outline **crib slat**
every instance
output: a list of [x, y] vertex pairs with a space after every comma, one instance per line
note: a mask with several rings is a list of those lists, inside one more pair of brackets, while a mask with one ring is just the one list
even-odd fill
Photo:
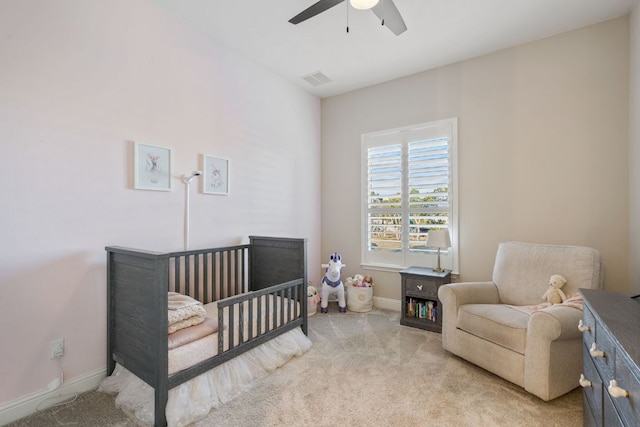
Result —
[[184, 290], [185, 294], [191, 296], [191, 283], [190, 278], [191, 274], [191, 263], [192, 255], [186, 255], [184, 258], [184, 276], [185, 274], [184, 285], [185, 289]]
[[293, 314], [291, 304], [291, 296], [292, 292], [291, 288], [290, 288], [285, 291], [287, 300], [286, 298], [287, 303], [286, 307], [287, 311], [285, 317], [287, 322], [293, 319]]
[[263, 299], [262, 296], [258, 301], [257, 305], [258, 303], [257, 318], [258, 316], [257, 322], [258, 326], [257, 327], [257, 333], [259, 337], [262, 333], [262, 317], [263, 319], [262, 313], [263, 303]]
[[229, 337], [229, 350], [230, 350], [234, 347], [235, 339], [235, 333], [234, 329], [235, 321], [235, 315], [233, 307], [232, 306], [228, 308], [229, 329], [228, 327]]
[[244, 329], [245, 325], [244, 318], [244, 304], [239, 304], [239, 316], [238, 323], [239, 321], [238, 336], [238, 344], [241, 345], [244, 341]]
[[218, 275], [218, 262], [217, 264], [218, 256], [218, 252], [212, 254], [212, 270], [211, 274], [212, 280], [212, 292], [213, 290], [212, 299], [217, 300], [222, 299], [222, 295], [220, 293], [220, 288], [218, 284], [219, 283], [217, 279]]
[[[304, 301], [304, 304], [306, 304], [306, 298], [300, 298], [302, 285], [300, 286], [296, 286], [294, 289], [294, 300], [297, 301]], [[300, 315], [299, 311], [299, 307], [301, 307], [301, 304], [294, 304], [294, 315], [297, 319]]]
[[182, 294], [181, 289], [180, 264], [181, 262], [180, 257], [173, 257], [174, 263], [174, 274], [175, 272], [174, 279], [175, 280], [174, 287], [175, 291]]
[[281, 291], [280, 292], [280, 325], [283, 325], [285, 321], [285, 313], [284, 309], [285, 297], [285, 291], [283, 290]]
[[226, 290], [223, 285], [225, 283], [224, 280], [224, 252], [220, 252], [219, 257], [218, 271], [219, 275], [219, 281], [218, 281], [220, 289], [220, 297], [218, 298], [222, 299], [225, 298], [229, 296], [226, 292]]
[[234, 280], [235, 284], [234, 288], [236, 289], [236, 294], [240, 294], [243, 293], [241, 284], [240, 275], [241, 266], [240, 261], [241, 259], [240, 254], [241, 254], [239, 250], [234, 251], [234, 264], [235, 262], [234, 269]]
[[209, 258], [210, 253], [203, 254], [203, 297], [202, 302], [206, 304], [210, 302], [209, 297], [209, 290], [210, 286], [208, 272], [210, 264], [209, 263]]
[[253, 316], [253, 312], [254, 300], [250, 299], [248, 303], [248, 323], [249, 327], [247, 340], [250, 340], [254, 338], [253, 331], [253, 325], [254, 321]]
[[219, 329], [218, 336], [218, 355], [222, 354], [224, 350], [224, 337], [225, 333], [224, 322], [224, 308], [219, 307], [217, 312], [218, 316], [218, 325]]
[[271, 316], [269, 316], [271, 321], [269, 328], [269, 330], [273, 330], [276, 326], [277, 318], [277, 312], [276, 297], [275, 293], [271, 293], [273, 294], [270, 294], [271, 298], [271, 302], [270, 307], [272, 308], [271, 312]]
[[238, 268], [240, 271], [240, 283], [242, 287], [242, 289], [239, 293], [244, 293], [248, 291], [246, 285], [247, 281], [245, 280], [244, 269], [244, 250], [240, 250], [239, 253], [240, 255], [238, 263]]
[[[288, 317], [288, 321], [293, 320], [297, 315], [297, 304], [293, 304], [293, 308], [290, 302], [288, 306], [288, 311], [289, 315]], [[293, 292], [293, 299], [297, 295], [297, 291], [298, 287], [297, 286], [292, 289], [287, 290], [288, 294], [288, 298], [291, 298]]]
[[194, 289], [193, 298], [200, 301], [200, 284], [199, 280], [200, 264], [200, 259], [201, 255], [199, 254], [195, 254], [194, 257]]
[[226, 255], [226, 273], [228, 289], [228, 296], [234, 296], [235, 294], [233, 286], [231, 262], [232, 258], [231, 256], [231, 252], [227, 252]]

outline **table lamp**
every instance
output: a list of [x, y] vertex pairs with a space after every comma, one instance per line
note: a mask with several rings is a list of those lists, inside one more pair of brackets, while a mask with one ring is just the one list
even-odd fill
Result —
[[440, 265], [440, 252], [441, 248], [447, 248], [451, 247], [451, 242], [449, 233], [448, 229], [430, 229], [427, 236], [426, 247], [434, 247], [438, 249], [437, 256], [437, 267], [433, 270], [436, 272], [442, 272], [443, 270]]

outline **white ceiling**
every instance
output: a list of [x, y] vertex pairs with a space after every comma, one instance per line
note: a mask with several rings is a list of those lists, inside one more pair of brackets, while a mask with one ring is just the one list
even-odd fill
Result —
[[[382, 26], [372, 11], [359, 11], [347, 6], [346, 1], [298, 25], [289, 24], [289, 19], [316, 2], [316, 0], [154, 0], [173, 14], [182, 18], [220, 43], [270, 69], [319, 97], [331, 96], [423, 71], [618, 17], [630, 12], [639, 0], [394, 0], [409, 29], [398, 37]], [[319, 70], [332, 82], [315, 87], [300, 78]], [[347, 10], [350, 32], [346, 32]]]

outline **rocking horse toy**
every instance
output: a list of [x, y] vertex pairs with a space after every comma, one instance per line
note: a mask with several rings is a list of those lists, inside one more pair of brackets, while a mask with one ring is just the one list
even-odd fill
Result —
[[337, 253], [331, 254], [329, 263], [324, 276], [322, 280], [321, 295], [321, 313], [328, 313], [328, 300], [330, 295], [337, 294], [339, 309], [340, 313], [345, 313], [346, 311], [345, 293], [344, 286], [341, 280], [341, 269], [346, 266], [341, 261], [341, 256]]

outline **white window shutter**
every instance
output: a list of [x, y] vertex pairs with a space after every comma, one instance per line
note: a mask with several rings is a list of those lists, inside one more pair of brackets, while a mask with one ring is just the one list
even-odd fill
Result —
[[443, 256], [443, 265], [450, 270], [457, 267], [457, 226], [454, 196], [457, 137], [457, 118], [364, 135], [362, 139], [363, 205], [362, 263], [366, 266], [386, 268], [404, 268], [410, 265], [428, 266], [435, 259], [434, 250], [424, 246], [429, 229], [448, 228], [452, 236], [452, 248], [441, 252]]

